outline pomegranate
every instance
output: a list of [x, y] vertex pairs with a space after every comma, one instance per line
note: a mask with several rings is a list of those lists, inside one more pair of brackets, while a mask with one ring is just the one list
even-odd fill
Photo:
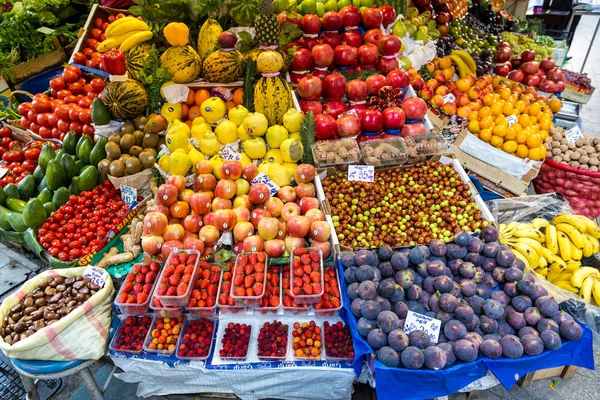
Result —
[[402, 105], [402, 109], [404, 112], [407, 120], [418, 120], [422, 119], [425, 115], [427, 111], [427, 103], [422, 99], [418, 97], [413, 97], [405, 100]]
[[352, 5], [348, 6], [344, 6], [339, 12], [339, 13], [342, 18], [343, 26], [346, 27], [355, 27], [359, 25], [361, 21], [361, 16], [359, 8]]
[[361, 130], [361, 120], [358, 116], [351, 113], [345, 113], [338, 118], [336, 122], [337, 130], [338, 135], [343, 138], [346, 137], [354, 137], [360, 134]]
[[317, 100], [303, 100], [298, 103], [302, 112], [307, 113], [308, 111], [312, 111], [314, 115], [318, 115], [322, 113], [323, 111], [321, 102]]
[[372, 43], [365, 43], [358, 48], [358, 60], [361, 65], [365, 66], [370, 65], [374, 65], [377, 60], [379, 56], [379, 51], [376, 45]]
[[300, 80], [298, 84], [298, 93], [302, 99], [307, 100], [318, 100], [321, 96], [323, 89], [323, 82], [320, 78], [310, 75], [308, 75]]
[[335, 118], [336, 118], [341, 114], [347, 111], [347, 105], [341, 99], [331, 99], [327, 99], [323, 106], [323, 113], [330, 115]]
[[323, 94], [326, 99], [339, 99], [345, 94], [347, 85], [346, 80], [341, 74], [334, 73], [325, 77], [323, 81]]
[[332, 47], [327, 44], [317, 44], [312, 48], [311, 52], [314, 66], [319, 68], [328, 67], [331, 65], [334, 59], [334, 52]]
[[337, 133], [337, 126], [336, 121], [331, 115], [323, 114], [315, 116], [315, 137], [318, 139], [331, 139], [335, 137]]
[[349, 101], [354, 102], [364, 101], [368, 95], [368, 87], [367, 83], [358, 78], [350, 81], [347, 85], [346, 93], [346, 97], [347, 97]]
[[401, 130], [401, 136], [414, 136], [427, 133], [426, 132], [426, 130], [422, 122], [415, 122], [417, 123], [405, 124], [404, 124]]
[[366, 109], [363, 113], [361, 119], [361, 127], [363, 132], [376, 133], [381, 132], [383, 127], [383, 115], [379, 111], [372, 109]]

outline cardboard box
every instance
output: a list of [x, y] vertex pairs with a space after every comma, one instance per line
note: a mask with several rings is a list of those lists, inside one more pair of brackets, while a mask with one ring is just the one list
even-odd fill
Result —
[[[521, 177], [517, 177], [506, 171], [483, 160], [484, 156], [480, 158], [466, 152], [461, 146], [466, 139], [468, 135], [472, 135], [465, 130], [458, 135], [454, 145], [455, 151], [455, 155], [465, 169], [472, 171], [496, 185], [518, 196], [522, 196], [527, 195], [527, 190], [530, 183], [538, 174], [541, 162], [532, 162], [528, 163], [527, 172]], [[489, 145], [482, 142], [485, 145], [489, 147], [489, 151], [493, 153], [497, 153], [498, 157], [506, 158], [509, 157], [511, 162], [516, 163], [525, 163], [523, 159], [508, 154]]]
[[24, 62], [13, 67], [12, 70], [17, 82], [21, 82], [31, 77], [39, 74], [51, 68], [59, 65], [65, 62], [67, 58], [64, 50], [56, 37], [53, 40], [56, 50], [29, 61]]
[[589, 89], [591, 90], [585, 92], [577, 90], [574, 86], [567, 85], [564, 90], [561, 94], [561, 98], [572, 101], [582, 104], [587, 104], [591, 98], [596, 88]]

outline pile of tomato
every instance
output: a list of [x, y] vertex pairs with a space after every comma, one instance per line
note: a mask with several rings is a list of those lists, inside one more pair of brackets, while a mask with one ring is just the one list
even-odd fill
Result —
[[68, 131], [74, 131], [79, 135], [83, 134], [93, 136], [95, 131], [91, 119], [91, 102], [105, 89], [105, 81], [101, 78], [93, 78], [89, 79], [83, 76], [80, 67], [68, 65], [60, 76], [50, 80], [50, 95], [44, 93], [36, 94], [31, 102], [21, 103], [18, 108], [18, 112], [22, 116], [20, 121], [22, 126], [45, 139], [53, 138], [62, 140]]
[[[0, 166], [3, 170], [0, 173], [0, 187], [4, 187], [10, 183], [18, 183], [27, 175], [33, 173], [38, 164], [37, 162], [42, 148], [45, 142], [41, 141], [35, 141], [26, 145], [22, 142], [13, 138], [11, 129], [7, 127], [1, 127], [0, 132]], [[50, 144], [56, 149], [59, 147], [54, 143]]]
[[52, 256], [63, 261], [72, 261], [80, 258], [102, 247], [106, 235], [120, 223], [128, 212], [128, 206], [121, 200], [120, 195], [108, 179], [91, 191], [81, 192], [79, 196], [72, 195], [67, 203], [54, 212], [38, 230], [38, 239], [43, 248]]

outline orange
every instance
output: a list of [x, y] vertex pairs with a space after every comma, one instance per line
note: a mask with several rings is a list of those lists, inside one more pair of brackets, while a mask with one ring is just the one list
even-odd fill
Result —
[[535, 116], [530, 115], [530, 117], [529, 117], [531, 125], [534, 126], [537, 124], [538, 120], [539, 119]]
[[478, 133], [480, 130], [479, 122], [476, 120], [471, 120], [468, 125], [468, 128], [470, 132], [474, 133]]
[[540, 135], [536, 134], [531, 134], [527, 139], [526, 143], [529, 148], [531, 149], [539, 147], [541, 144], [541, 139]]
[[236, 104], [232, 101], [228, 101], [226, 102], [227, 110], [229, 110], [236, 107]]
[[557, 113], [561, 110], [562, 106], [562, 102], [557, 98], [553, 98], [549, 101], [549, 105], [550, 109], [553, 113]]
[[500, 91], [500, 95], [502, 99], [507, 100], [510, 98], [511, 94], [511, 90], [507, 88], [505, 88]]
[[242, 88], [237, 88], [234, 92], [232, 101], [237, 105], [239, 105], [243, 103], [243, 97], [244, 93]]
[[483, 128], [489, 128], [493, 126], [494, 122], [492, 117], [491, 116], [487, 116], [480, 121], [480, 127]]
[[457, 89], [461, 91], [466, 93], [470, 87], [470, 84], [468, 80], [464, 78], [462, 78], [457, 80], [455, 85]]
[[551, 128], [551, 121], [545, 120], [540, 120], [539, 125], [539, 129], [542, 130], [546, 131]]
[[183, 118], [188, 114], [189, 106], [185, 103], [183, 103], [181, 104], [182, 108], [182, 118]]
[[528, 154], [528, 158], [529, 158], [536, 161], [540, 161], [545, 159], [546, 154], [546, 150], [543, 146], [539, 146], [534, 148], [530, 148]]
[[528, 114], [531, 116], [536, 116], [540, 113], [541, 109], [541, 105], [537, 102], [531, 104], [528, 109]]
[[508, 116], [512, 114], [513, 112], [513, 108], [511, 104], [507, 102], [502, 107], [502, 111], [503, 115]]
[[530, 120], [529, 115], [525, 114], [521, 114], [518, 118], [519, 124], [524, 128], [528, 128], [526, 127], [530, 126]]
[[520, 144], [517, 147], [517, 149], [515, 155], [518, 157], [523, 158], [527, 157], [529, 150], [526, 145]]
[[509, 140], [504, 143], [502, 147], [502, 150], [510, 154], [512, 154], [516, 152], [518, 146], [517, 142], [513, 141], [514, 140]]
[[491, 116], [492, 113], [490, 107], [486, 106], [485, 106], [480, 109], [478, 114], [481, 119], [482, 117], [482, 119], [486, 117]]
[[508, 129], [506, 126], [500, 125], [496, 125], [493, 129], [492, 131], [494, 135], [503, 138], [506, 134]]
[[494, 135], [493, 135], [489, 143], [493, 146], [497, 148], [501, 147], [503, 143], [503, 139], [501, 137]]
[[540, 136], [542, 141], [544, 141], [549, 135], [548, 131], [546, 130], [541, 130], [538, 132]]
[[506, 134], [504, 138], [506, 140], [515, 140], [516, 136], [516, 134], [515, 130], [511, 127], [510, 126], [507, 130]]
[[508, 122], [504, 116], [502, 115], [500, 115], [496, 117], [494, 122], [495, 122], [496, 125], [500, 125], [503, 126], [508, 127]]
[[493, 94], [489, 93], [485, 95], [483, 99], [483, 104], [486, 106], [490, 106], [493, 104], [494, 100]]
[[210, 92], [205, 89], [201, 89], [195, 92], [194, 101], [197, 106], [200, 106], [206, 99], [210, 98]]
[[190, 89], [189, 88], [188, 96], [185, 103], [186, 104], [189, 106], [195, 105], [194, 104], [195, 98], [195, 94], [194, 90]]
[[472, 111], [469, 115], [468, 117], [469, 121], [477, 121], [478, 119], [478, 112], [476, 111]]
[[439, 59], [439, 68], [444, 69], [452, 67], [452, 60], [448, 57], [442, 57], [444, 58]]
[[201, 111], [200, 106], [196, 105], [189, 108], [187, 116], [190, 121], [194, 121], [195, 119], [196, 118], [201, 117]]
[[479, 132], [479, 138], [484, 141], [487, 142], [489, 142], [492, 136], [492, 133], [490, 129], [484, 128], [486, 129], [481, 129]]
[[494, 116], [498, 116], [502, 114], [502, 105], [498, 102], [491, 104], [491, 111]]

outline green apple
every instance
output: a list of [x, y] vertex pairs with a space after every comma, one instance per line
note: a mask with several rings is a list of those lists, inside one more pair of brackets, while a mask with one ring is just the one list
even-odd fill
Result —
[[397, 36], [401, 38], [403, 38], [406, 34], [407, 30], [403, 22], [401, 21], [397, 21], [394, 25], [392, 29], [392, 33]]
[[302, 12], [302, 13], [306, 14], [315, 13], [316, 9], [316, 1], [314, 0], [303, 0], [300, 5]]
[[329, 0], [324, 4], [325, 10], [325, 12], [330, 11], [337, 11], [338, 9], [338, 2], [337, 4], [336, 0]]
[[364, 11], [368, 9], [370, 7], [362, 6], [359, 8], [359, 10], [361, 14], [365, 12]]
[[372, 0], [361, 0], [360, 3], [362, 7], [372, 7], [374, 3], [374, 1]]
[[337, 4], [338, 10], [340, 10], [344, 7], [348, 6], [352, 3], [351, 2], [350, 0], [340, 0], [336, 2], [338, 3]]
[[361, 1], [359, 0], [352, 0], [352, 4], [357, 7], [359, 8], [361, 5]]
[[401, 57], [400, 60], [403, 64], [402, 69], [407, 70], [412, 67], [412, 63], [408, 57]]
[[315, 12], [317, 16], [321, 17], [324, 15], [325, 11], [325, 4], [321, 2], [318, 2], [316, 5], [316, 10]]

